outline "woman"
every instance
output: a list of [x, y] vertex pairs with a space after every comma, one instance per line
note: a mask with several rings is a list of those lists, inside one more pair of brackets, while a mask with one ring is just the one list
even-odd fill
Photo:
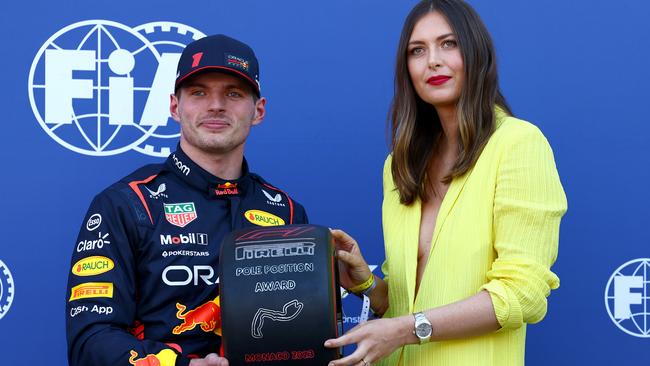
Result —
[[384, 171], [383, 223], [386, 257], [383, 267], [384, 280], [373, 277], [353, 238], [340, 231], [333, 230], [339, 252], [342, 285], [353, 292], [369, 296], [373, 310], [384, 317], [358, 326], [339, 338], [326, 341], [327, 348], [357, 343], [356, 352], [329, 365], [368, 365], [383, 359], [384, 365], [523, 365], [526, 324], [540, 321], [546, 313], [546, 296], [559, 285], [559, 279], [549, 269], [556, 259], [560, 220], [566, 209], [566, 199], [558, 177], [551, 149], [541, 132], [530, 123], [514, 118], [498, 86], [494, 47], [487, 30], [474, 10], [461, 0], [427, 0], [418, 4], [406, 18], [398, 49], [394, 96], [392, 106], [392, 153], [386, 160]]

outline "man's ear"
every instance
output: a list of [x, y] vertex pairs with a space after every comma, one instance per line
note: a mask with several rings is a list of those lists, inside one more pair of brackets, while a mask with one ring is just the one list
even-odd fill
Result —
[[179, 102], [177, 96], [174, 94], [170, 94], [170, 106], [169, 108], [172, 118], [178, 122], [180, 122], [180, 119], [178, 109]]
[[254, 117], [252, 121], [252, 125], [257, 125], [261, 123], [265, 116], [265, 112], [266, 98], [262, 97], [260, 97], [255, 104], [255, 113]]

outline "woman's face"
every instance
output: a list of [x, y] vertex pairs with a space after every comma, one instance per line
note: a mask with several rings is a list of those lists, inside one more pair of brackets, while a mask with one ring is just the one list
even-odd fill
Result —
[[463, 59], [458, 45], [456, 36], [453, 32], [445, 17], [440, 12], [430, 12], [422, 17], [416, 24], [411, 35], [407, 49], [407, 64], [411, 80], [417, 94], [424, 101], [436, 107], [455, 106], [459, 98], [465, 80]]

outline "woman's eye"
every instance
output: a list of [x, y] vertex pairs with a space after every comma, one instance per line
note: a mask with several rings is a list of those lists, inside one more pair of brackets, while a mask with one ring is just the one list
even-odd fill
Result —
[[419, 55], [423, 53], [424, 52], [424, 48], [420, 47], [415, 47], [410, 50], [409, 53], [413, 55]]
[[443, 40], [442, 47], [445, 48], [453, 48], [457, 46], [457, 42], [454, 40], [445, 40], [444, 42]]

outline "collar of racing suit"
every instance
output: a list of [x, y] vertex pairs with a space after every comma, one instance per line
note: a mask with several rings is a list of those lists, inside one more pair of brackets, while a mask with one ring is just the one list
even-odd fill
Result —
[[244, 158], [242, 165], [242, 175], [237, 180], [225, 180], [214, 175], [205, 170], [191, 160], [181, 148], [179, 143], [176, 151], [169, 155], [164, 165], [182, 180], [188, 184], [202, 191], [206, 191], [210, 197], [225, 197], [242, 195], [251, 183], [251, 177], [246, 159]]

